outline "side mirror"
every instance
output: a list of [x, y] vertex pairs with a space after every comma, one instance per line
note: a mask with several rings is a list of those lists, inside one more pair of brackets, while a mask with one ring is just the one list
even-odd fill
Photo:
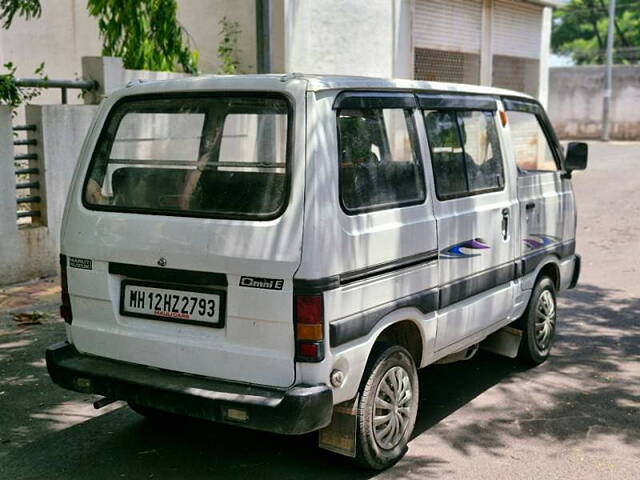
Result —
[[565, 159], [565, 168], [568, 173], [574, 170], [583, 170], [587, 168], [588, 154], [588, 144], [583, 142], [570, 142], [567, 147], [567, 151]]

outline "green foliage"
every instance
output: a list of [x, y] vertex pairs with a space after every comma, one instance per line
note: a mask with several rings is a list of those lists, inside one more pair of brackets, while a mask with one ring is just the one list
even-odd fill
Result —
[[218, 70], [218, 74], [233, 74], [240, 73], [239, 68], [240, 63], [237, 57], [238, 51], [238, 38], [241, 32], [239, 23], [223, 17], [218, 24], [221, 26], [220, 34], [222, 39], [218, 47], [218, 58], [220, 61], [220, 66]]
[[[11, 61], [3, 65], [8, 72], [4, 74], [0, 74], [0, 103], [10, 105], [13, 109], [14, 117], [16, 113], [15, 109], [21, 105], [30, 101], [40, 95], [40, 89], [36, 88], [29, 88], [21, 87], [16, 84], [15, 77], [16, 67]], [[34, 74], [45, 82], [48, 78], [44, 73], [44, 61], [35, 69]]]
[[[606, 59], [606, 48], [608, 24], [608, 0], [571, 0], [566, 6], [555, 11], [554, 16], [552, 36], [552, 49], [554, 53], [570, 56], [578, 64], [603, 64]], [[640, 2], [628, 0], [618, 0], [616, 7], [614, 44], [615, 48], [614, 63], [638, 63], [640, 59]]]
[[15, 15], [22, 16], [27, 20], [40, 17], [41, 13], [41, 7], [40, 0], [0, 0], [0, 21], [2, 21], [2, 28], [7, 29], [10, 27]]
[[186, 31], [179, 25], [176, 14], [177, 10], [176, 0], [88, 0], [87, 7], [90, 15], [98, 18], [98, 27], [103, 43], [102, 55], [122, 57], [125, 68], [164, 71], [174, 71], [177, 67], [188, 73], [197, 73], [198, 53], [185, 44]]

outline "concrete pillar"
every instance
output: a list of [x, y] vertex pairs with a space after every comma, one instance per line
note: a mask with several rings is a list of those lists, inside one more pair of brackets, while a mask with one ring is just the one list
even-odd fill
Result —
[[97, 106], [67, 105], [27, 105], [26, 110], [26, 116], [28, 124], [35, 124], [38, 137], [37, 150], [40, 171], [42, 224], [49, 226], [50, 234], [57, 244], [59, 235], [61, 221], [67, 194], [84, 139], [97, 110]]
[[285, 0], [272, 0], [272, 65], [273, 73], [286, 73], [285, 66]]
[[547, 106], [549, 91], [549, 64], [550, 48], [552, 25], [552, 7], [545, 7], [542, 12], [542, 21], [541, 32], [539, 70], [538, 99], [545, 108]]
[[17, 209], [16, 200], [14, 154], [11, 108], [7, 106], [0, 106], [0, 285], [5, 285], [27, 280], [36, 277], [55, 273], [56, 258], [51, 256], [46, 228], [28, 225], [18, 229], [16, 213]]
[[122, 58], [118, 57], [82, 57], [82, 76], [84, 80], [94, 80], [98, 82], [98, 89], [94, 91], [88, 92], [84, 95], [85, 104], [99, 104], [104, 97], [109, 95], [114, 91], [124, 87], [125, 85], [125, 70], [123, 64]]
[[493, 0], [483, 0], [482, 8], [481, 39], [480, 66], [480, 85], [491, 86], [493, 82], [493, 54], [492, 37], [494, 4]]
[[325, 0], [321, 2], [285, 0], [284, 7], [284, 67], [287, 72], [311, 72], [321, 74], [354, 75], [389, 77], [393, 76], [393, 60], [392, 56], [393, 40], [393, 3], [389, 0]]
[[413, 34], [413, 20], [415, 0], [393, 0], [393, 27], [392, 76], [395, 78], [414, 79], [414, 57]]

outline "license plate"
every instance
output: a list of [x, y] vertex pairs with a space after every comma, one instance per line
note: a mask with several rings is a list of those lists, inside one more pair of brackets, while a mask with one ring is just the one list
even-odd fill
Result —
[[224, 292], [196, 287], [186, 289], [143, 282], [122, 281], [120, 313], [124, 315], [190, 324], [199, 324], [222, 328], [224, 320], [223, 310], [224, 304]]

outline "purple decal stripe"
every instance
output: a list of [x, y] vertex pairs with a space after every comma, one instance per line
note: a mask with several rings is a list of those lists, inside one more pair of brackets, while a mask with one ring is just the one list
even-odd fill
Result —
[[466, 258], [478, 256], [481, 254], [479, 253], [466, 253], [460, 250], [463, 249], [478, 250], [491, 249], [482, 238], [475, 238], [456, 244], [444, 249], [440, 253], [442, 258]]
[[561, 239], [555, 236], [536, 233], [529, 234], [530, 238], [526, 238], [523, 240], [525, 244], [528, 249], [536, 249], [544, 247], [556, 242], [557, 242]]
[[478, 241], [481, 239], [472, 239], [465, 243], [464, 247], [466, 248], [479, 249], [488, 249], [491, 248], [487, 245]]

